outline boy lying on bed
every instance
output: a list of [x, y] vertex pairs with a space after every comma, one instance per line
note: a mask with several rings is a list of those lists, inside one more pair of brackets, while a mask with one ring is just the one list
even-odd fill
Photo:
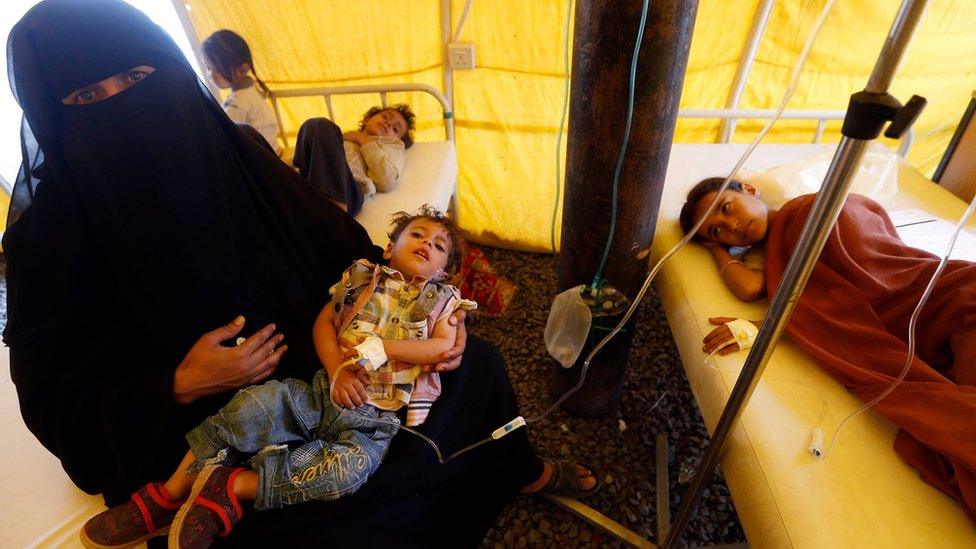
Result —
[[[883, 207], [862, 195], [851, 194], [843, 207], [785, 330], [821, 367], [865, 402], [884, 391], [901, 372], [907, 357], [907, 323], [940, 260], [934, 255], [903, 244]], [[976, 264], [954, 259], [947, 264], [916, 324], [916, 354], [906, 378], [896, 389], [873, 408], [900, 427], [893, 448], [930, 483], [960, 501], [972, 517], [976, 518], [976, 387]], [[808, 194], [789, 201], [778, 212], [767, 207], [754, 187], [734, 180], [694, 238], [711, 250], [724, 282], [739, 299], [750, 300], [774, 295], [816, 197]], [[708, 320], [717, 327], [704, 338], [703, 352], [725, 354], [740, 350], [732, 334], [756, 333], [739, 319], [719, 317]], [[679, 218], [684, 232], [689, 230], [714, 198], [722, 178], [705, 179], [690, 191]], [[746, 254], [734, 258], [728, 249], [746, 247]]]

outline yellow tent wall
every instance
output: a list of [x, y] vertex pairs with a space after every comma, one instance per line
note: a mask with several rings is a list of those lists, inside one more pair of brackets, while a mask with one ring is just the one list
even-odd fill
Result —
[[[458, 194], [462, 225], [477, 242], [537, 251], [549, 251], [556, 182], [556, 139], [564, 90], [564, 20], [570, 2], [563, 0], [474, 0], [459, 41], [476, 45], [477, 69], [454, 72], [454, 98], [459, 170]], [[439, 0], [356, 1], [342, 0], [188, 0], [189, 16], [200, 40], [219, 28], [231, 28], [249, 41], [259, 75], [273, 88], [415, 81], [442, 88], [442, 40]], [[904, 102], [914, 93], [926, 97], [930, 103], [916, 124], [917, 140], [908, 158], [925, 173], [933, 172], [976, 84], [976, 3], [969, 0], [932, 0], [891, 89]], [[864, 87], [901, 0], [839, 0], [830, 15], [813, 50], [789, 109], [844, 109], [850, 94]], [[681, 104], [683, 108], [724, 108], [759, 0], [700, 0]], [[774, 108], [778, 103], [804, 41], [826, 0], [784, 0], [775, 4], [739, 107], [744, 108]], [[442, 139], [440, 113], [435, 101], [410, 94], [391, 95], [391, 101], [411, 101], [421, 121], [418, 140]], [[718, 139], [718, 122], [679, 120], [675, 142], [713, 142]], [[326, 113], [321, 100], [292, 100], [285, 105], [285, 125], [292, 137], [302, 119]], [[765, 142], [810, 142], [815, 122], [781, 121]], [[378, 98], [336, 98], [337, 124], [352, 129], [358, 115]], [[749, 142], [763, 125], [757, 121], [742, 121], [733, 141]], [[824, 141], [839, 140], [839, 122], [828, 125]], [[452, 0], [452, 20], [456, 25], [465, 1]]]

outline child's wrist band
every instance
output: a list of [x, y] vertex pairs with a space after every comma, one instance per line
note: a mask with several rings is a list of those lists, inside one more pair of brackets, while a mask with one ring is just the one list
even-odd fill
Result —
[[723, 265], [720, 270], [720, 277], [724, 277], [725, 272], [728, 267], [734, 264], [738, 264], [743, 265], [745, 264], [741, 261], [739, 260], [730, 260]]

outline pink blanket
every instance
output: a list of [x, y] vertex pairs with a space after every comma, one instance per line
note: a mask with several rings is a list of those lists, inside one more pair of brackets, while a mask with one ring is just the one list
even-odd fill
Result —
[[[790, 319], [786, 332], [829, 374], [866, 402], [886, 389], [899, 374], [907, 357], [907, 322], [939, 260], [932, 254], [906, 246], [899, 238], [889, 218], [880, 205], [860, 195], [850, 195]], [[950, 260], [918, 320], [916, 334], [916, 357], [904, 382], [873, 408], [901, 428], [894, 443], [894, 450], [921, 474], [923, 479], [959, 500], [976, 519], [976, 264]], [[769, 229], [766, 270], [767, 292], [770, 298], [776, 290], [815, 198], [811, 194], [792, 200], [781, 209]]]

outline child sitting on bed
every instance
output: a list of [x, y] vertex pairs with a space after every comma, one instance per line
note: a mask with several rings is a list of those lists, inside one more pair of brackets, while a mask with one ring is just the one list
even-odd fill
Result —
[[226, 29], [215, 32], [203, 42], [201, 46], [208, 76], [218, 88], [231, 90], [221, 107], [234, 122], [253, 127], [276, 153], [280, 152], [277, 137], [279, 127], [273, 111], [265, 100], [268, 90], [266, 86], [257, 75], [250, 50], [244, 39], [232, 31]]
[[[333, 299], [321, 310], [313, 329], [313, 340], [322, 365], [310, 384], [292, 378], [241, 389], [220, 411], [187, 434], [190, 449], [169, 481], [147, 486], [149, 496], [101, 512], [86, 523], [80, 536], [87, 547], [122, 547], [170, 531], [170, 547], [206, 547], [219, 535], [226, 535], [242, 515], [240, 499], [253, 500], [255, 509], [260, 511], [316, 499], [331, 500], [357, 491], [379, 466], [400, 423], [396, 411], [406, 408], [406, 426], [422, 424], [441, 389], [437, 372], [427, 372], [419, 365], [436, 363], [454, 345], [456, 328], [447, 321], [455, 310], [476, 308], [476, 303], [461, 299], [457, 288], [440, 282], [459, 268], [463, 240], [456, 224], [428, 205], [415, 214], [395, 213], [385, 256], [390, 266], [374, 265], [365, 260], [356, 261], [330, 290]], [[245, 462], [249, 468], [234, 467]]]
[[376, 106], [369, 109], [360, 122], [359, 129], [342, 133], [336, 124], [325, 118], [315, 118], [305, 121], [299, 130], [293, 164], [312, 186], [318, 189], [353, 216], [378, 192], [390, 192], [396, 189], [404, 166], [405, 150], [412, 146], [415, 115], [407, 104], [397, 104], [386, 108]]
[[[971, 516], [976, 517], [976, 424], [976, 295], [976, 263], [951, 259], [930, 288], [929, 283], [940, 264], [940, 257], [904, 244], [884, 209], [877, 202], [857, 194], [849, 194], [793, 308], [785, 332], [817, 362], [818, 366], [865, 402], [881, 396], [905, 370], [905, 378], [873, 408], [900, 427], [893, 449], [927, 481], [964, 504]], [[707, 218], [695, 237], [710, 246], [724, 281], [737, 295], [754, 296], [750, 283], [759, 285], [762, 293], [772, 296], [778, 287], [812, 209], [816, 195], [798, 196], [774, 212], [761, 202], [755, 189], [743, 183], [722, 193], [717, 209]], [[703, 338], [703, 352], [727, 354], [750, 346], [761, 322], [717, 316], [708, 320], [716, 327]], [[713, 199], [716, 190], [707, 180], [692, 190], [681, 214], [681, 225], [687, 232]], [[750, 269], [729, 255], [725, 247], [760, 246], [765, 252], [765, 270]], [[928, 299], [917, 317], [914, 355], [908, 353], [908, 330], [916, 305], [928, 290]]]

